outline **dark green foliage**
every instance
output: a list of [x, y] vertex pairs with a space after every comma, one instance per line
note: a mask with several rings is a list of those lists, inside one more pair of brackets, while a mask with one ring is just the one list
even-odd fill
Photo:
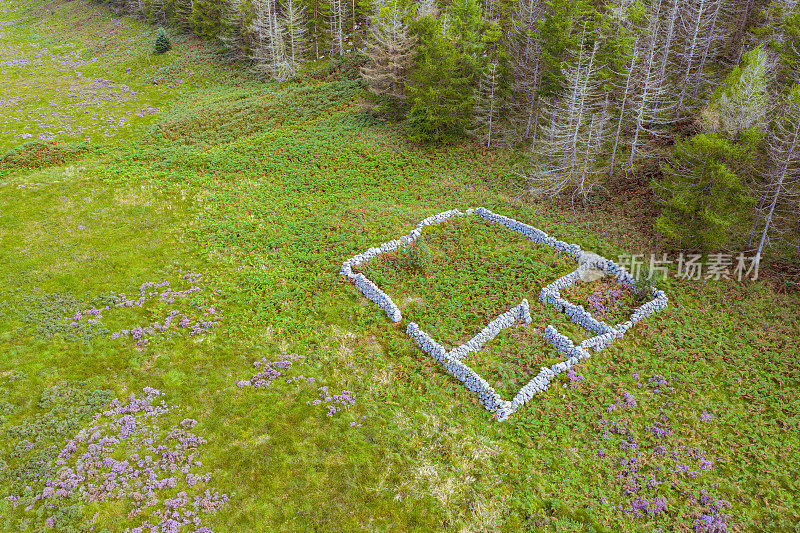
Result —
[[156, 40], [154, 45], [154, 49], [155, 53], [160, 54], [168, 52], [172, 47], [171, 41], [164, 28], [159, 28], [157, 34]]
[[480, 68], [481, 62], [480, 57], [485, 49], [485, 45], [482, 38], [484, 31], [487, 27], [487, 23], [481, 17], [481, 8], [476, 0], [456, 0], [448, 9], [448, 30], [447, 35], [450, 39], [453, 46], [462, 52], [463, 69], [467, 74], [476, 72]]
[[652, 188], [660, 200], [662, 211], [655, 224], [655, 229], [681, 247], [698, 249], [705, 252], [717, 249], [725, 244], [728, 238], [728, 227], [744, 217], [744, 210], [753, 204], [747, 189], [743, 186], [736, 172], [737, 167], [744, 166], [754, 156], [760, 137], [742, 136], [743, 144], [734, 144], [714, 134], [699, 134], [689, 139], [678, 142], [669, 162], [661, 167], [663, 178], [653, 181]]
[[598, 76], [603, 83], [603, 91], [612, 91], [617, 87], [625, 84], [624, 77], [626, 66], [631, 56], [636, 39], [636, 35], [628, 28], [620, 23], [619, 19], [603, 13], [596, 13], [589, 27], [587, 43], [599, 42], [596, 60], [601, 66]]
[[782, 24], [783, 38], [777, 45], [781, 68], [780, 74], [782, 79], [789, 83], [796, 83], [800, 77], [800, 8], [794, 12], [787, 14], [783, 19]]
[[465, 126], [469, 123], [472, 107], [472, 86], [474, 61], [445, 36], [439, 21], [426, 17], [418, 25], [422, 31], [421, 41], [409, 83], [406, 87], [409, 97], [408, 125], [411, 139], [420, 142], [442, 142], [463, 135]]
[[360, 68], [365, 64], [368, 59], [366, 55], [360, 51], [355, 51], [336, 58], [330, 61], [325, 70], [328, 75], [334, 75], [340, 79], [346, 80], [357, 81], [361, 80], [359, 73]]
[[223, 7], [221, 3], [209, 0], [194, 0], [192, 12], [189, 20], [197, 35], [203, 39], [208, 40], [216, 38], [220, 33], [222, 29], [222, 23]]
[[559, 93], [565, 81], [561, 68], [562, 63], [573, 56], [577, 56], [577, 50], [589, 19], [595, 10], [587, 0], [550, 0], [546, 2], [547, 7], [544, 19], [538, 31], [538, 37], [541, 41], [542, 50], [543, 72], [539, 92], [546, 97], [551, 97]]

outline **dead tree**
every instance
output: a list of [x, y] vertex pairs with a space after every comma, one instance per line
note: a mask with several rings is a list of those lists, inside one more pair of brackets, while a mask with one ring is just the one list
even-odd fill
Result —
[[305, 55], [307, 48], [307, 33], [305, 13], [305, 6], [298, 0], [287, 0], [284, 4], [284, 14], [282, 20], [282, 24], [288, 43], [287, 61], [290, 68], [288, 68], [290, 76], [296, 75], [305, 61]]
[[[762, 208], [764, 220], [756, 250], [756, 264], [760, 262], [769, 239], [770, 233], [785, 228], [788, 217], [781, 217], [780, 212], [788, 213], [797, 221], [797, 211], [800, 198], [800, 88], [795, 87], [784, 101], [783, 107], [777, 119], [769, 142], [770, 172], [768, 184], [763, 197]], [[751, 244], [758, 227], [762, 213], [759, 214], [751, 232]], [[796, 228], [792, 228], [792, 234], [796, 234]]]
[[580, 54], [574, 65], [565, 65], [564, 70], [566, 81], [565, 94], [559, 98], [554, 98], [553, 102], [545, 108], [545, 115], [549, 120], [548, 132], [549, 142], [541, 144], [536, 153], [533, 168], [523, 174], [530, 180], [532, 191], [538, 194], [555, 196], [564, 192], [570, 192], [585, 203], [591, 193], [599, 184], [599, 171], [595, 161], [603, 146], [608, 118], [607, 104], [603, 106], [600, 99], [600, 85], [597, 79], [598, 69], [594, 59], [599, 46], [595, 45], [591, 53], [583, 53], [583, 42]]
[[517, 5], [517, 10], [512, 20], [512, 31], [508, 33], [509, 37], [507, 45], [510, 52], [513, 72], [513, 87], [517, 103], [515, 117], [518, 123], [524, 124], [521, 128], [522, 136], [527, 139], [531, 139], [531, 150], [535, 148], [539, 110], [537, 91], [541, 78], [541, 47], [536, 31], [545, 12], [545, 5], [543, 0], [522, 0]]
[[255, 41], [252, 56], [256, 64], [256, 69], [264, 73], [271, 78], [279, 80], [286, 80], [292, 75], [286, 53], [284, 30], [279, 21], [276, 0], [256, 0], [253, 2], [254, 16], [250, 26], [255, 36]]
[[373, 93], [397, 99], [402, 101], [405, 97], [404, 89], [407, 74], [413, 63], [413, 54], [416, 43], [416, 39], [411, 35], [403, 20], [405, 14], [395, 1], [390, 11], [381, 13], [380, 4], [375, 6], [376, 13], [370, 33], [371, 38], [366, 45], [367, 64], [360, 71], [361, 75]]

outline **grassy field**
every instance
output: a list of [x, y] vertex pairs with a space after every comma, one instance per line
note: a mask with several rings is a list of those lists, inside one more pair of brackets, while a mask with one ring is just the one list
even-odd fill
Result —
[[[404, 322], [395, 325], [337, 273], [343, 259], [406, 233], [430, 213], [482, 205], [608, 257], [650, 250], [653, 244], [624, 198], [609, 208], [578, 212], [527, 199], [507, 169], [509, 155], [465, 144], [436, 149], [413, 147], [396, 127], [374, 123], [364, 109], [363, 90], [347, 65], [312, 65], [313, 74], [293, 84], [261, 83], [240, 67], [221, 64], [210, 44], [173, 34], [173, 52], [153, 56], [154, 28], [83, 2], [0, 2], [0, 269], [0, 531], [142, 531], [211, 529], [215, 531], [659, 531], [796, 531], [800, 530], [798, 409], [800, 333], [797, 296], [777, 293], [767, 283], [665, 281], [670, 306], [557, 382], [501, 424], [431, 358], [414, 347], [403, 330], [411, 319], [453, 344], [475, 333], [487, 319], [529, 298], [535, 324], [507, 330], [472, 361], [507, 394], [556, 353], [539, 337], [542, 327], [567, 321], [535, 302], [540, 288], [571, 269], [569, 262], [495, 227], [464, 220], [425, 230], [431, 257], [421, 269], [399, 255], [365, 267], [404, 309]], [[579, 287], [569, 296], [589, 309], [588, 296], [610, 287]]]

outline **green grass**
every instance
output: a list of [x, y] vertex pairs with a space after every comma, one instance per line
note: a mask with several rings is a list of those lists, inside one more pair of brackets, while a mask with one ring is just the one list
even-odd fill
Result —
[[[606, 256], [649, 251], [652, 244], [622, 203], [578, 214], [553, 204], [528, 202], [507, 170], [510, 155], [463, 144], [441, 149], [416, 148], [390, 126], [373, 124], [361, 108], [361, 89], [342, 72], [324, 67], [301, 83], [261, 83], [217, 61], [209, 45], [175, 34], [169, 54], [152, 55], [153, 28], [89, 4], [63, 3], [51, 15], [46, 3], [0, 2], [0, 21], [23, 21], [0, 27], [0, 61], [36, 59], [38, 49], [64, 60], [70, 55], [95, 62], [71, 68], [56, 60], [18, 67], [4, 66], [0, 149], [12, 152], [0, 162], [0, 483], [2, 495], [18, 491], [20, 475], [35, 487], [48, 472], [36, 455], [66, 442], [106, 390], [120, 399], [147, 386], [158, 388], [179, 416], [198, 419], [197, 432], [209, 441], [198, 452], [205, 471], [213, 474], [209, 487], [232, 495], [232, 501], [204, 523], [217, 531], [383, 531], [478, 530], [639, 531], [692, 529], [702, 505], [683, 496], [688, 490], [731, 501], [731, 524], [746, 531], [794, 531], [800, 520], [797, 424], [800, 336], [796, 295], [777, 294], [765, 283], [666, 281], [669, 309], [640, 323], [623, 339], [575, 368], [586, 380], [569, 384], [564, 376], [501, 425], [396, 326], [337, 273], [343, 259], [404, 234], [432, 212], [482, 205]], [[568, 270], [565, 260], [495, 227], [474, 223], [463, 233], [457, 223], [425, 231], [433, 252], [429, 271], [420, 273], [390, 261], [378, 266], [392, 296], [423, 298], [403, 309], [407, 316], [452, 344], [474, 333], [485, 320], [529, 297], [537, 317], [534, 327], [508, 329], [471, 361], [508, 391], [524, 381], [529, 368], [548, 360], [538, 329], [559, 319], [555, 312], [533, 304], [540, 287]], [[203, 275], [202, 291], [173, 306], [154, 300], [141, 308], [111, 309], [98, 326], [69, 330], [70, 316], [115, 294], [137, 295], [140, 284], [165, 280], [182, 289], [182, 275], [193, 270]], [[188, 314], [213, 303], [222, 317], [220, 325], [194, 336], [181, 329], [140, 346], [107, 333], [160, 319], [173, 308]], [[634, 455], [662, 484], [641, 494], [668, 498], [667, 513], [637, 519], [616, 510], [618, 504], [630, 508], [632, 476], [622, 475], [621, 459]], [[117, 107], [95, 105], [82, 114], [70, 112], [70, 88], [83, 87], [72, 71], [129, 86], [137, 94]], [[283, 377], [314, 376], [315, 382], [277, 380], [261, 391], [234, 386], [255, 373], [252, 363], [292, 352], [306, 356]], [[122, 532], [128, 525], [116, 502], [62, 509], [71, 525]], [[0, 503], [0, 530], [41, 530], [46, 515]], [[89, 134], [57, 136], [42, 147], [14, 135], [44, 132], [32, 119], [57, 115], [59, 122]], [[357, 404], [327, 418], [318, 387], [354, 391]], [[18, 429], [49, 417], [63, 424], [65, 431], [45, 434], [29, 449]], [[40, 402], [60, 386], [71, 390], [62, 410]], [[664, 413], [672, 429], [662, 443], [648, 430]], [[637, 407], [607, 410], [626, 390], [637, 398]], [[696, 447], [714, 466], [704, 471], [685, 448]], [[97, 125], [124, 117], [132, 125], [107, 131]], [[701, 473], [696, 479], [673, 471], [682, 463]], [[631, 451], [618, 446], [631, 435], [638, 445]], [[648, 380], [663, 375], [671, 390]], [[136, 117], [145, 106], [157, 112]], [[714, 419], [699, 422], [704, 410]]]

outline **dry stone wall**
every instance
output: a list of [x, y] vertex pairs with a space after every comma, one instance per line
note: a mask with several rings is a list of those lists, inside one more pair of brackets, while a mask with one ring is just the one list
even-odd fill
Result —
[[455, 209], [430, 216], [423, 220], [409, 234], [370, 249], [347, 260], [341, 266], [341, 274], [354, 284], [367, 298], [377, 304], [394, 323], [402, 321], [401, 311], [389, 296], [363, 274], [353, 274], [353, 267], [358, 267], [367, 260], [409, 244], [419, 237], [425, 226], [441, 223], [454, 216], [477, 216], [491, 223], [500, 224], [532, 241], [548, 246], [554, 251], [572, 257], [579, 265], [577, 269], [543, 288], [538, 300], [563, 312], [573, 322], [596, 335], [576, 345], [550, 325], [545, 329], [544, 336], [565, 359], [548, 368], [543, 366], [539, 373], [524, 386], [511, 401], [504, 400], [485, 379], [480, 376], [465, 363], [470, 353], [478, 351], [503, 330], [519, 323], [528, 324], [532, 323], [529, 302], [525, 299], [518, 305], [494, 319], [477, 335], [465, 343], [449, 351], [411, 321], [405, 331], [419, 348], [444, 365], [448, 373], [463, 383], [466, 388], [475, 393], [482, 404], [501, 421], [506, 420], [510, 415], [540, 392], [546, 390], [557, 375], [570, 369], [582, 359], [590, 357], [590, 348], [598, 353], [615, 340], [623, 337], [626, 332], [642, 319], [665, 308], [669, 302], [664, 291], [652, 289], [649, 295], [653, 298], [635, 310], [627, 321], [612, 326], [595, 318], [583, 306], [574, 304], [561, 297], [561, 291], [580, 281], [587, 268], [611, 277], [619, 283], [634, 290], [638, 289], [635, 279], [620, 266], [612, 261], [581, 250], [580, 246], [561, 241], [532, 226], [493, 212], [483, 207], [462, 211]]

